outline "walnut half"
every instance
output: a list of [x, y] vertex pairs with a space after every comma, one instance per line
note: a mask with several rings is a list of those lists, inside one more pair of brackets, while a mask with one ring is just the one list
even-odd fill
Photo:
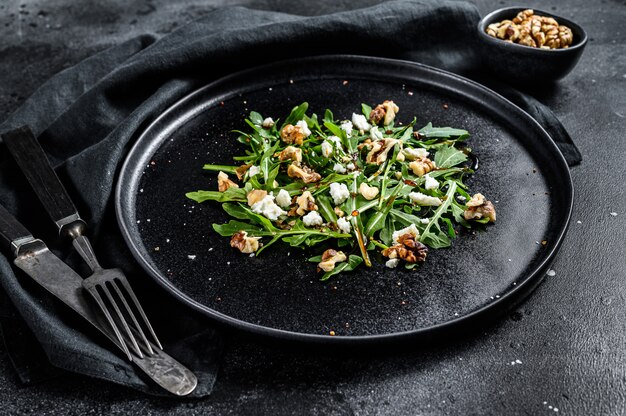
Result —
[[420, 177], [434, 170], [436, 167], [435, 163], [425, 156], [421, 158], [413, 161], [409, 163], [409, 167], [415, 175]]
[[236, 183], [229, 179], [228, 175], [220, 170], [217, 177], [218, 181], [218, 188], [219, 192], [223, 192], [232, 187], [234, 188], [238, 188], [239, 187]]
[[290, 144], [302, 145], [304, 140], [305, 136], [303, 129], [299, 126], [295, 126], [291, 124], [286, 124], [288, 125], [284, 126], [280, 133], [280, 136], [283, 142]]
[[342, 262], [347, 260], [347, 256], [341, 251], [337, 251], [333, 249], [327, 249], [322, 255], [322, 261], [318, 264], [318, 268], [326, 272], [329, 272], [335, 269], [336, 263]]
[[486, 200], [484, 196], [480, 193], [476, 193], [467, 204], [466, 203], [467, 208], [464, 212], [464, 218], [468, 220], [485, 218], [489, 218], [489, 222], [496, 222], [496, 213], [495, 208], [491, 201]]
[[312, 183], [317, 182], [321, 179], [321, 175], [310, 168], [306, 166], [299, 166], [295, 163], [292, 163], [289, 167], [287, 172], [289, 177], [302, 179], [304, 183]]
[[385, 100], [382, 104], [377, 105], [370, 113], [370, 120], [372, 124], [376, 125], [382, 120], [384, 126], [391, 124], [395, 118], [396, 114], [399, 112], [399, 108], [394, 102], [389, 100]]
[[409, 263], [424, 262], [427, 256], [428, 248], [423, 244], [415, 239], [414, 235], [410, 233], [406, 233], [399, 237], [397, 244], [382, 251], [383, 256], [393, 259], [397, 258], [402, 259]]
[[259, 241], [261, 237], [249, 237], [246, 231], [240, 231], [232, 235], [230, 243], [231, 247], [239, 249], [243, 253], [248, 254], [256, 252], [260, 247]]

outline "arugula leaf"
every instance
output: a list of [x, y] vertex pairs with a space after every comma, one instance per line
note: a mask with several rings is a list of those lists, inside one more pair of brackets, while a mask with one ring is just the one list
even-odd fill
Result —
[[215, 231], [222, 236], [226, 237], [230, 237], [234, 234], [240, 231], [245, 231], [251, 234], [257, 236], [261, 236], [266, 234], [262, 230], [262, 229], [257, 226], [244, 222], [232, 220], [225, 224], [213, 224], [212, 226]]
[[438, 168], [450, 168], [455, 166], [466, 161], [467, 159], [467, 155], [457, 149], [453, 146], [444, 145], [437, 150], [435, 157], [435, 163]]
[[251, 110], [249, 117], [250, 121], [254, 124], [258, 126], [261, 126], [263, 122], [263, 117], [258, 112], [252, 111]]
[[370, 118], [370, 116], [372, 109], [370, 106], [364, 103], [362, 103], [361, 106], [363, 115], [368, 119]]
[[465, 130], [448, 127], [433, 127], [432, 123], [430, 122], [418, 131], [422, 135], [428, 138], [442, 138], [457, 137], [460, 139], [465, 138], [469, 136], [469, 132]]
[[444, 202], [438, 207], [423, 231], [420, 237], [421, 242], [433, 248], [442, 248], [449, 247], [451, 243], [449, 235], [442, 231], [439, 222], [441, 220], [442, 216], [448, 209], [453, 200], [457, 187], [456, 182], [450, 180], [445, 182], [448, 188]]
[[347, 262], [338, 263], [335, 268], [331, 271], [324, 274], [320, 280], [325, 281], [331, 277], [342, 272], [346, 272], [354, 270], [355, 268], [363, 262], [362, 258], [356, 255], [349, 255]]
[[209, 191], [199, 190], [195, 192], [189, 192], [185, 194], [186, 197], [200, 203], [211, 200], [221, 202], [243, 202], [247, 201], [245, 189], [232, 187], [223, 192], [215, 191]]
[[223, 165], [206, 164], [203, 166], [203, 170], [216, 171], [222, 171], [226, 173], [233, 174], [235, 174], [238, 167], [239, 166]]
[[316, 199], [317, 204], [320, 212], [326, 221], [331, 223], [336, 224], [337, 220], [337, 216], [331, 204], [330, 200], [327, 196], [323, 195], [318, 195]]
[[330, 109], [326, 109], [324, 115], [323, 120], [324, 124], [327, 123], [334, 123], [334, 117], [332, 112]]
[[298, 106], [294, 107], [288, 117], [284, 120], [283, 126], [290, 124], [295, 125], [298, 121], [302, 120], [309, 106], [306, 101]]

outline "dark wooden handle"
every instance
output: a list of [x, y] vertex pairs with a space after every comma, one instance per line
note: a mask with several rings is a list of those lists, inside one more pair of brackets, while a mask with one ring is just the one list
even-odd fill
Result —
[[14, 216], [1, 205], [0, 206], [0, 246], [5, 250], [9, 251], [15, 256], [15, 247], [13, 246], [13, 242], [31, 237], [30, 232], [20, 223], [16, 220]]
[[62, 220], [72, 217], [78, 219], [77, 211], [65, 189], [50, 164], [42, 148], [28, 127], [24, 126], [3, 134], [2, 138], [8, 149], [15, 159], [42, 203], [50, 216], [60, 229], [64, 226]]

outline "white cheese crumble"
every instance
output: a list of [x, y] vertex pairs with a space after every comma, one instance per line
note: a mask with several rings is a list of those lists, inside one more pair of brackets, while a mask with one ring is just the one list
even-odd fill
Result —
[[260, 214], [273, 221], [277, 220], [279, 216], [283, 215], [287, 215], [287, 212], [283, 210], [274, 202], [274, 198], [273, 194], [266, 195], [262, 200], [255, 203], [251, 206], [251, 210], [256, 214]]
[[324, 141], [321, 145], [321, 147], [322, 155], [327, 158], [328, 158], [332, 155], [333, 151], [333, 145], [328, 141]]
[[328, 141], [334, 143], [335, 148], [338, 149], [342, 149], [342, 145], [341, 140], [339, 137], [335, 136], [331, 136], [327, 137], [327, 139]]
[[270, 117], [268, 117], [264, 119], [262, 123], [262, 127], [266, 128], [270, 128], [274, 126], [274, 120]]
[[416, 224], [411, 224], [411, 225], [407, 227], [397, 231], [394, 231], [392, 235], [392, 240], [394, 244], [398, 244], [398, 238], [406, 234], [411, 234], [414, 238], [415, 240], [419, 239], [420, 234], [415, 225]]
[[425, 189], [429, 190], [436, 189], [439, 187], [439, 181], [438, 181], [434, 178], [433, 178], [428, 174], [427, 174], [424, 176], [425, 180]]
[[309, 213], [302, 217], [302, 218], [304, 225], [309, 227], [312, 226], [316, 226], [321, 225], [323, 224], [323, 220], [322, 218], [317, 211], [310, 211]]
[[290, 206], [291, 204], [291, 197], [288, 191], [281, 189], [278, 193], [275, 199], [278, 205], [282, 208], [286, 208]]
[[311, 132], [306, 122], [307, 121], [301, 120], [296, 123], [296, 126], [300, 127], [304, 136], [308, 138], [311, 134]]
[[430, 220], [429, 218], [424, 218], [420, 219], [420, 222], [423, 224], [427, 224], [431, 221]]
[[335, 164], [333, 167], [334, 172], [342, 174], [346, 173], [346, 169], [343, 165], [339, 163], [335, 163]]
[[257, 166], [252, 165], [248, 170], [248, 175], [250, 178], [260, 173], [260, 168]]
[[343, 203], [350, 195], [350, 193], [346, 185], [346, 184], [334, 182], [330, 184], [330, 194], [333, 199], [335, 205], [339, 205]]
[[439, 198], [426, 195], [422, 193], [418, 192], [410, 192], [409, 197], [412, 201], [418, 205], [425, 206], [439, 206], [443, 203]]
[[388, 268], [396, 268], [400, 262], [400, 259], [396, 258], [392, 259], [390, 259], [385, 262], [385, 266]]
[[373, 141], [382, 140], [383, 138], [383, 134], [376, 125], [370, 128], [370, 137], [372, 140]]
[[407, 159], [411, 160], [420, 159], [424, 157], [428, 157], [429, 153], [426, 149], [422, 148], [404, 148], [403, 151]]
[[350, 222], [343, 217], [337, 219], [337, 225], [339, 229], [342, 233], [349, 234], [351, 230], [351, 226]]
[[340, 128], [346, 132], [347, 137], [351, 137], [353, 126], [352, 122], [350, 121], [346, 121], [340, 125]]
[[355, 126], [357, 130], [369, 131], [372, 127], [368, 122], [364, 115], [353, 113], [352, 116], [352, 122], [354, 126]]
[[355, 167], [354, 163], [351, 162], [346, 165], [346, 167], [347, 169], [352, 171], [352, 170], [356, 169], [356, 165]]

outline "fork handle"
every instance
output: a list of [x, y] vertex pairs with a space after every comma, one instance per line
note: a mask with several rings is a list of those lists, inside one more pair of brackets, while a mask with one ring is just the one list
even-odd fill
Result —
[[82, 232], [85, 226], [67, 192], [49, 162], [41, 146], [27, 125], [2, 134], [2, 138], [7, 147], [26, 177], [51, 218], [57, 226], [61, 234], [69, 234], [77, 232]]
[[17, 257], [20, 246], [25, 243], [30, 242], [34, 239], [29, 231], [20, 223], [17, 220], [7, 209], [0, 205], [0, 245], [3, 249], [11, 252], [15, 256]]

